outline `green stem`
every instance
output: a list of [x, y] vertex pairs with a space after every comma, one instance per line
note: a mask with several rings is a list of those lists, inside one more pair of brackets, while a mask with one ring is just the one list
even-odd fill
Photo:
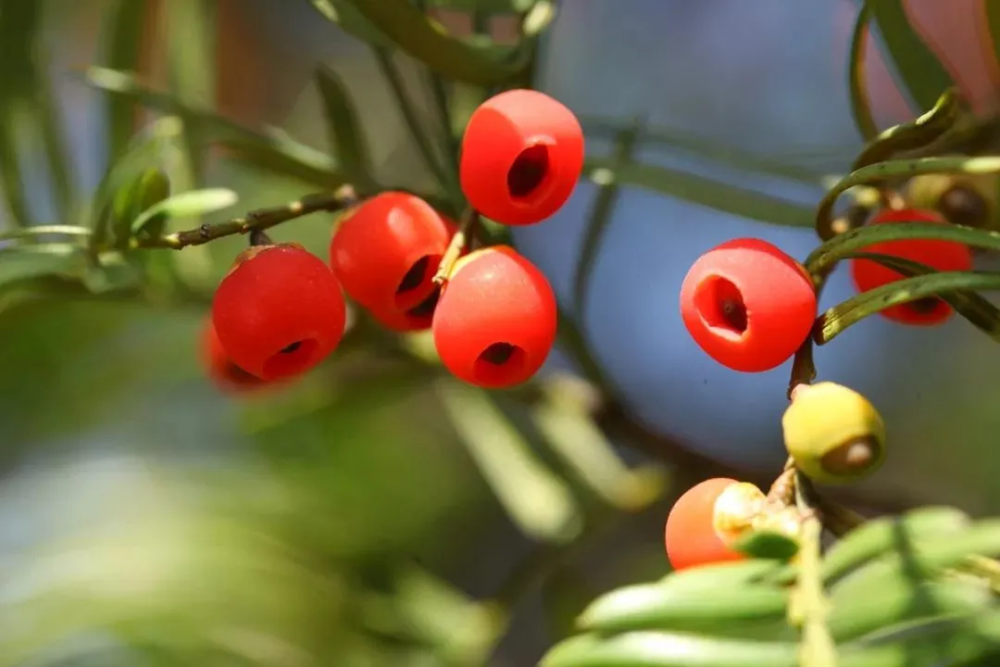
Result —
[[419, 118], [416, 110], [405, 90], [405, 85], [391, 53], [384, 48], [372, 47], [381, 72], [391, 89], [404, 120], [426, 164], [442, 188], [447, 193], [453, 204], [463, 200], [454, 175], [440, 165], [432, 143]]
[[797, 583], [789, 611], [789, 622], [802, 627], [802, 642], [800, 648], [800, 664], [812, 667], [837, 667], [836, 645], [827, 625], [829, 603], [822, 582], [821, 568], [822, 564], [821, 541], [823, 528], [816, 509], [808, 499], [801, 482], [802, 476], [797, 474], [796, 485], [796, 502], [800, 510], [806, 514], [802, 527]]
[[70, 225], [38, 225], [29, 227], [12, 229], [6, 232], [0, 233], [0, 240], [9, 240], [35, 238], [39, 236], [54, 235], [87, 237], [91, 235], [93, 231], [88, 228]]

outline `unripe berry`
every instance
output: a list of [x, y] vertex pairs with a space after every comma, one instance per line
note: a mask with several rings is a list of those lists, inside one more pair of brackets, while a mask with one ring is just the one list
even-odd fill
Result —
[[322, 260], [299, 247], [289, 245], [258, 246], [246, 252], [218, 287], [213, 301], [212, 320], [220, 341], [232, 361], [250, 373], [266, 380], [271, 380], [298, 375], [315, 367], [337, 347], [343, 335], [346, 322], [346, 306], [338, 281], [330, 269]]
[[342, 217], [330, 245], [331, 266], [346, 293], [361, 305], [382, 312], [393, 310], [402, 312], [414, 308], [426, 299], [437, 289], [432, 279], [454, 232], [454, 224], [447, 221], [422, 199], [404, 192], [384, 192], [361, 203]]
[[680, 293], [680, 307], [683, 320], [691, 336], [702, 349], [719, 363], [731, 369], [744, 372], [760, 372], [772, 369], [789, 359], [810, 333], [814, 323], [816, 308], [816, 293], [811, 279], [801, 264], [770, 243], [757, 239], [737, 239], [722, 244], [701, 256], [686, 274]]
[[534, 90], [510, 90], [496, 95], [485, 102], [472, 114], [464, 133], [460, 163], [461, 187], [471, 206], [488, 218], [507, 225], [527, 225], [537, 223], [555, 214], [570, 197], [581, 174], [584, 158], [584, 135], [577, 118], [567, 107], [545, 94]]
[[[938, 271], [968, 271], [973, 267], [973, 256], [969, 247], [955, 242], [929, 239], [908, 239], [875, 244], [862, 248], [864, 252], [888, 255], [924, 264]], [[944, 301], [934, 296], [880, 310], [884, 317], [905, 324], [928, 326], [942, 323], [951, 317], [954, 310]], [[872, 260], [854, 259], [849, 263], [852, 277], [858, 292], [865, 292], [902, 279], [903, 275]], [[944, 224], [944, 220], [936, 213], [924, 210], [909, 209], [905, 210], [886, 210], [879, 213], [870, 224], [903, 224], [914, 221]]]
[[219, 390], [229, 394], [240, 395], [275, 384], [264, 380], [244, 370], [232, 362], [222, 345], [209, 317], [202, 329], [200, 341], [200, 358], [206, 374]]
[[858, 480], [876, 471], [883, 462], [885, 454], [885, 428], [881, 416], [868, 400], [856, 391], [832, 382], [823, 382], [812, 385], [803, 385], [797, 388], [793, 400], [783, 415], [782, 424], [785, 445], [797, 468], [808, 477], [818, 482], [828, 484], [842, 484]]
[[907, 184], [908, 199], [916, 208], [936, 211], [949, 223], [973, 227], [989, 228], [997, 226], [998, 180], [996, 174], [928, 174], [914, 177]]
[[665, 543], [667, 555], [673, 569], [679, 570], [707, 564], [743, 559], [743, 555], [731, 548], [732, 544], [752, 527], [752, 523], [760, 511], [765, 499], [764, 493], [755, 485], [727, 478], [713, 478], [700, 483], [681, 496], [671, 509], [665, 527]]
[[433, 318], [433, 333], [436, 349], [445, 367], [457, 377], [471, 384], [489, 388], [509, 387], [526, 381], [540, 369], [554, 344], [557, 326], [557, 304], [552, 288], [541, 271], [510, 247], [496, 246], [476, 250], [456, 263], [443, 290]]

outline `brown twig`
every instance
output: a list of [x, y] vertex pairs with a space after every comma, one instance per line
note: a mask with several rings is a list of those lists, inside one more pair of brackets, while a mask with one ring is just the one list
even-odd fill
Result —
[[282, 207], [263, 209], [249, 212], [245, 217], [237, 218], [215, 225], [205, 224], [195, 229], [176, 232], [157, 237], [133, 239], [133, 248], [163, 248], [179, 250], [189, 246], [201, 245], [224, 237], [253, 232], [260, 232], [288, 221], [317, 212], [342, 210], [358, 203], [359, 197], [352, 185], [345, 185], [333, 192], [310, 195]]

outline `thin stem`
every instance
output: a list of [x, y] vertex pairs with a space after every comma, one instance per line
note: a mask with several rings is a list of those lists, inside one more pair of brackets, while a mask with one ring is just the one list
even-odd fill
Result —
[[291, 220], [322, 211], [336, 211], [355, 205], [360, 199], [352, 186], [345, 185], [334, 192], [310, 195], [282, 207], [263, 209], [249, 212], [246, 216], [215, 225], [204, 224], [197, 228], [152, 238], [136, 238], [132, 240], [132, 248], [163, 248], [179, 250], [189, 246], [202, 245], [217, 239], [233, 235], [265, 230]]
[[443, 256], [433, 279], [434, 284], [442, 285], [447, 281], [456, 262], [460, 256], [468, 241], [471, 231], [479, 219], [479, 212], [469, 208], [462, 217], [458, 230], [452, 238]]
[[27, 227], [13, 229], [0, 234], [0, 240], [12, 240], [34, 238], [39, 236], [54, 235], [87, 237], [93, 234], [92, 230], [88, 228], [70, 225], [36, 225]]
[[822, 583], [821, 570], [822, 563], [821, 550], [821, 541], [823, 526], [819, 519], [818, 513], [808, 496], [808, 481], [803, 481], [802, 475], [796, 475], [796, 502], [805, 517], [802, 523], [797, 584], [789, 611], [790, 622], [802, 627], [801, 664], [813, 667], [837, 667], [836, 645], [826, 623], [830, 605]]
[[463, 199], [457, 187], [454, 176], [439, 163], [432, 143], [420, 121], [417, 112], [407, 94], [403, 80], [390, 52], [383, 48], [372, 48], [382, 74], [390, 86], [404, 120], [425, 162], [443, 189], [455, 203]]

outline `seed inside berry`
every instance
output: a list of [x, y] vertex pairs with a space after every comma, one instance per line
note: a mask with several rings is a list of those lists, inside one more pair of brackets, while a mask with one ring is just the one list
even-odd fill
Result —
[[533, 145], [520, 153], [509, 170], [507, 176], [507, 185], [511, 196], [516, 199], [530, 198], [539, 189], [549, 172], [550, 162], [548, 146], [540, 145]]
[[983, 225], [989, 216], [989, 206], [983, 196], [973, 188], [963, 185], [955, 185], [943, 193], [938, 200], [938, 208], [947, 220], [954, 224], [974, 227]]
[[496, 384], [499, 379], [519, 372], [525, 361], [526, 356], [524, 350], [518, 346], [502, 342], [489, 345], [477, 358], [474, 365], [474, 373], [478, 381], [488, 384]]
[[701, 317], [707, 326], [728, 337], [739, 338], [745, 333], [748, 327], [748, 314], [740, 290], [730, 281], [720, 277], [714, 277], [704, 281], [698, 288], [695, 298], [695, 303]]
[[929, 314], [933, 313], [939, 308], [946, 305], [942, 300], [934, 297], [929, 297], [917, 300], [908, 303], [909, 308], [915, 312], [921, 314]]
[[864, 436], [849, 441], [830, 451], [822, 457], [822, 466], [827, 472], [837, 475], [846, 475], [855, 474], [863, 471], [879, 460], [880, 442], [873, 436]]
[[286, 376], [294, 375], [307, 369], [315, 364], [315, 356], [319, 348], [318, 341], [311, 339], [306, 339], [291, 343], [270, 357], [264, 364], [263, 373], [266, 378], [279, 375]]

